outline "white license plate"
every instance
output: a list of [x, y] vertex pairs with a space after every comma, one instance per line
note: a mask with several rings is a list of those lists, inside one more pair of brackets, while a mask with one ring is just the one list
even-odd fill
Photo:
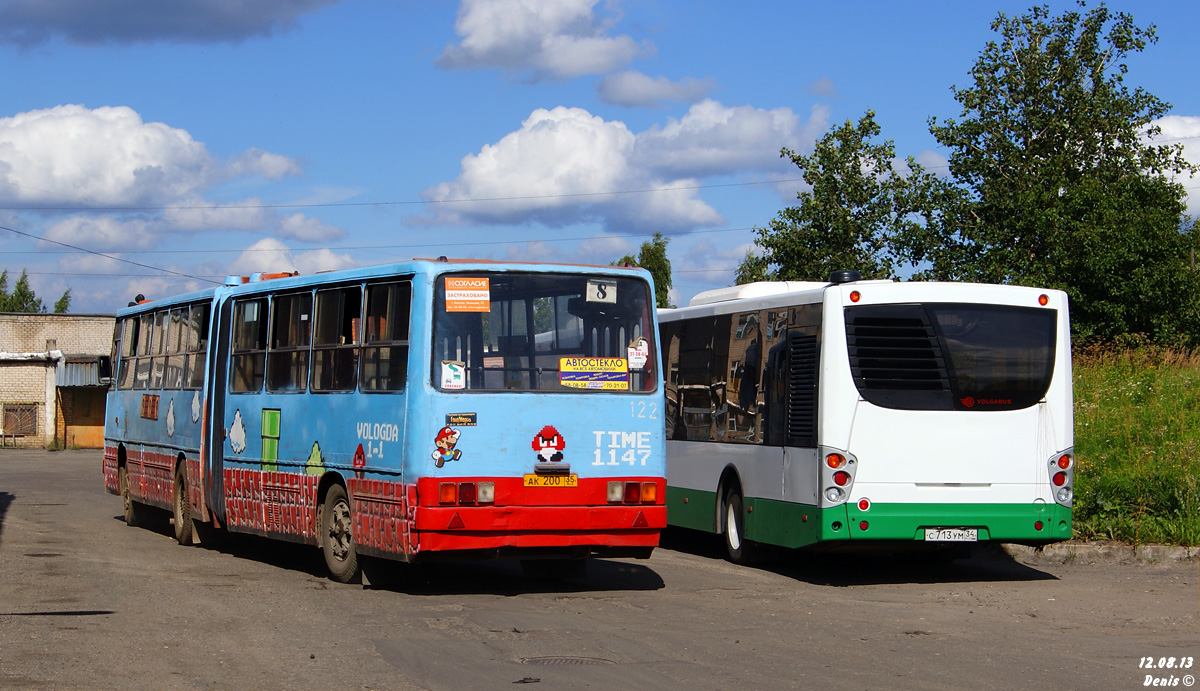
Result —
[[974, 542], [978, 540], [978, 529], [973, 529], [925, 528], [924, 541], [949, 542]]

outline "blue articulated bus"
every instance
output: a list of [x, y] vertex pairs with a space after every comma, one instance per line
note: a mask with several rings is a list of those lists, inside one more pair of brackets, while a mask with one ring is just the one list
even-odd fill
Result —
[[113, 350], [115, 378], [108, 394], [103, 472], [107, 491], [122, 497], [126, 521], [134, 525], [148, 505], [173, 511], [175, 538], [184, 545], [219, 528], [320, 546], [333, 579], [345, 582], [358, 578], [360, 554], [408, 562], [432, 559], [518, 558], [533, 563], [571, 563], [591, 556], [649, 557], [666, 522], [663, 390], [651, 276], [642, 269], [502, 263], [439, 258], [307, 276], [272, 274], [228, 278], [222, 287], [133, 305], [117, 313]]

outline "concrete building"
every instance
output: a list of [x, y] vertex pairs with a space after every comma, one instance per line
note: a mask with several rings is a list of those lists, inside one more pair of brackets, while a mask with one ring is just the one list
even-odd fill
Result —
[[0, 445], [33, 448], [50, 446], [96, 448], [103, 446], [105, 396], [111, 376], [110, 358], [115, 317], [107, 315], [0, 313]]

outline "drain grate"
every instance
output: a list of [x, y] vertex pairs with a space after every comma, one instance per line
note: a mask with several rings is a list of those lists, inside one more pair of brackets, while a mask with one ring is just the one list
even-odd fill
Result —
[[600, 658], [567, 656], [547, 656], [543, 657], [520, 658], [520, 662], [527, 665], [550, 666], [587, 665], [600, 665], [615, 664], [614, 661]]

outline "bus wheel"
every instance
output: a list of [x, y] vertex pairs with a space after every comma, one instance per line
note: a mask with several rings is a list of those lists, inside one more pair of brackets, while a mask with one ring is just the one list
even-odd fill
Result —
[[750, 546], [745, 538], [743, 500], [738, 489], [731, 489], [726, 493], [725, 504], [725, 528], [724, 533], [727, 556], [730, 561], [739, 564], [745, 564], [750, 562]]
[[327, 567], [333, 580], [343, 583], [353, 582], [360, 577], [355, 546], [353, 538], [351, 508], [344, 488], [339, 485], [334, 485], [329, 488], [321, 513], [321, 545]]
[[125, 523], [129, 526], [134, 526], [138, 525], [142, 513], [140, 509], [140, 505], [132, 499], [129, 487], [129, 482], [126, 468], [123, 466], [118, 469], [118, 482], [123, 504], [124, 517]]
[[190, 512], [185, 469], [181, 463], [175, 474], [172, 496], [172, 501], [174, 532], [175, 538], [180, 545], [191, 545], [193, 541], [193, 520]]

